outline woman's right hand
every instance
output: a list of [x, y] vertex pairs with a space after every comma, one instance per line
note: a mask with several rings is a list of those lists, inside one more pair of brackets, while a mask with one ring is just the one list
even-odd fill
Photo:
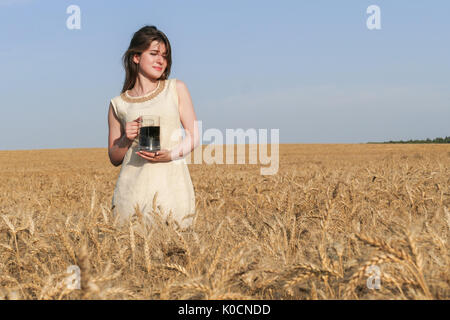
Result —
[[134, 140], [137, 136], [139, 134], [139, 130], [141, 122], [141, 117], [138, 117], [138, 118], [130, 122], [127, 122], [125, 128], [125, 134], [127, 139], [131, 141], [135, 141]]

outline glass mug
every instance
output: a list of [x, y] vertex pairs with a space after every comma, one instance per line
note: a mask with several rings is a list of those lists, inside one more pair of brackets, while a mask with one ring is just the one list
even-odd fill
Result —
[[138, 150], [143, 151], [154, 152], [160, 150], [160, 117], [155, 115], [142, 115], [141, 118], [141, 122], [139, 132], [139, 141]]

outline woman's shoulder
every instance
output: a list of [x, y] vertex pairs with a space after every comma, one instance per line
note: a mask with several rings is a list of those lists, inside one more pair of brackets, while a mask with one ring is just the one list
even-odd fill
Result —
[[118, 107], [122, 102], [122, 100], [121, 95], [117, 95], [113, 97], [110, 99], [110, 103], [114, 106], [112, 107]]
[[187, 91], [187, 86], [183, 80], [173, 78], [172, 81], [174, 83], [174, 87], [176, 88], [177, 93], [183, 92]]
[[183, 91], [187, 88], [185, 83], [181, 80], [176, 78], [170, 78], [169, 80], [168, 78], [171, 87], [172, 87], [174, 91], [178, 94]]

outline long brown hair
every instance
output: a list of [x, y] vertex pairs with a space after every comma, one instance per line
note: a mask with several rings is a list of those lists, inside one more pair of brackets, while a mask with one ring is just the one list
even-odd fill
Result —
[[122, 57], [123, 66], [126, 72], [124, 84], [121, 93], [134, 87], [138, 74], [139, 66], [132, 61], [135, 54], [141, 55], [146, 50], [149, 48], [151, 43], [156, 40], [156, 41], [164, 43], [166, 50], [166, 54], [167, 66], [164, 72], [158, 80], [165, 80], [169, 78], [172, 63], [170, 42], [165, 34], [154, 26], [149, 26], [147, 25], [135, 32], [130, 42], [130, 44], [127, 50]]

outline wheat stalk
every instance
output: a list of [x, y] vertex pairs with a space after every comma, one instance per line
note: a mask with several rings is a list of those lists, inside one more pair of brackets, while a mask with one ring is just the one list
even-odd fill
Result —
[[201, 283], [196, 282], [192, 282], [190, 283], [184, 283], [176, 285], [178, 288], [186, 290], [191, 290], [203, 293], [205, 294], [207, 300], [209, 296], [210, 298], [211, 292], [211, 288]]
[[361, 240], [371, 245], [381, 249], [395, 256], [398, 260], [398, 261], [403, 263], [414, 276], [416, 278], [425, 294], [428, 298], [432, 298], [432, 295], [426, 283], [422, 273], [420, 269], [412, 259], [405, 251], [400, 249], [396, 249], [392, 247], [382, 240], [369, 237], [357, 234], [356, 236]]
[[152, 206], [153, 212], [156, 212], [157, 206], [157, 198], [158, 192], [155, 192], [153, 199]]
[[178, 271], [184, 275], [188, 277], [189, 276], [188, 273], [184, 267], [180, 265], [173, 263], [168, 263], [163, 266], [167, 268], [168, 269], [170, 269]]
[[240, 293], [228, 292], [226, 293], [218, 294], [214, 294], [208, 298], [211, 300], [252, 300], [255, 298], [245, 295], [244, 295]]
[[16, 258], [19, 262], [19, 250], [17, 240], [17, 231], [14, 226], [10, 221], [8, 217], [4, 215], [2, 215], [3, 220], [10, 230], [13, 236], [15, 244], [16, 252]]
[[58, 233], [60, 238], [61, 239], [64, 246], [69, 255], [73, 262], [74, 263], [76, 263], [76, 259], [75, 252], [66, 235], [61, 231]]
[[365, 263], [353, 274], [349, 280], [347, 287], [344, 294], [345, 297], [349, 297], [354, 294], [354, 290], [356, 286], [360, 279], [364, 277], [367, 271], [371, 266], [376, 265], [376, 266], [389, 261], [397, 262], [401, 261], [397, 257], [391, 254], [380, 254], [380, 255], [372, 258]]
[[[151, 267], [150, 255], [149, 240], [149, 236], [146, 235], [144, 239], [144, 256], [146, 269], [148, 273], [150, 273], [152, 268]], [[151, 232], [153, 233], [153, 229]]]
[[113, 288], [109, 288], [102, 291], [102, 297], [104, 297], [108, 298], [109, 296], [113, 296], [119, 294], [129, 296], [134, 299], [138, 299], [139, 297], [138, 295], [131, 291], [131, 290], [119, 287], [115, 287]]
[[133, 271], [135, 268], [135, 250], [136, 252], [135, 238], [133, 226], [132, 220], [130, 218], [129, 225], [129, 237], [131, 250], [132, 256], [132, 265]]
[[213, 259], [208, 269], [208, 273], [207, 271], [208, 277], [211, 277], [212, 273], [213, 273], [219, 260], [222, 251], [223, 245], [223, 241], [218, 247], [216, 251]]
[[90, 292], [92, 288], [90, 285], [91, 273], [90, 275], [91, 268], [86, 243], [84, 243], [79, 249], [76, 259], [81, 272], [81, 277], [80, 281], [81, 286], [82, 294], [83, 297], [87, 297]]

